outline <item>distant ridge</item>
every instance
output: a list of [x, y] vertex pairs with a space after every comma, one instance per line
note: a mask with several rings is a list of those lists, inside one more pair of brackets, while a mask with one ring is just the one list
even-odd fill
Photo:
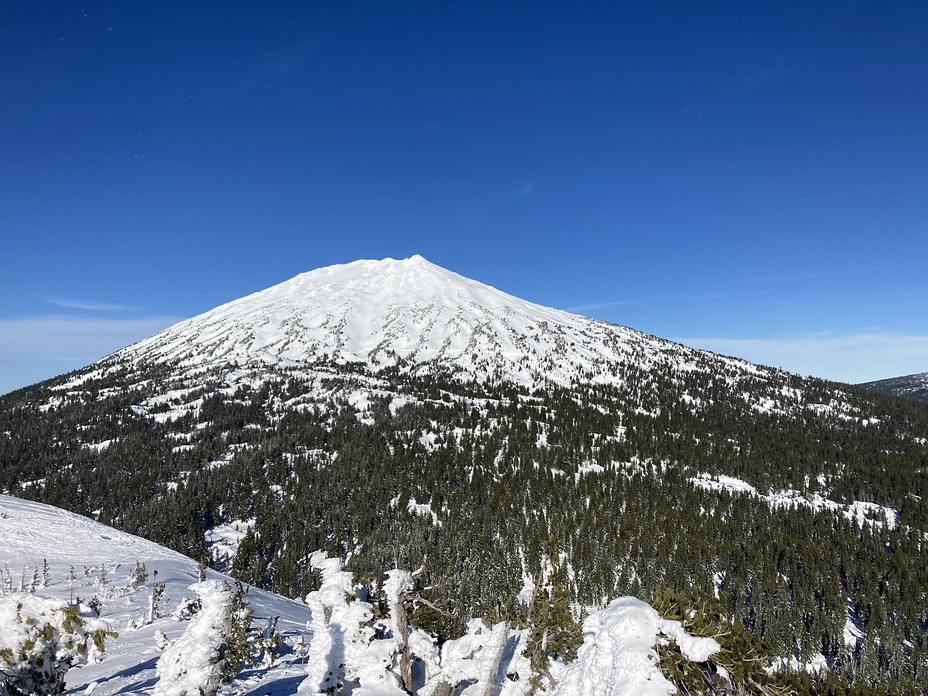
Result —
[[909, 375], [864, 383], [858, 385], [864, 388], [918, 400], [928, 402], [928, 371]]

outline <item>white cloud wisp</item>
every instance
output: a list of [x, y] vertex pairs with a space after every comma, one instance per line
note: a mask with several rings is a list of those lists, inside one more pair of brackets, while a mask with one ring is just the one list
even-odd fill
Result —
[[689, 346], [745, 359], [755, 363], [776, 367], [795, 373], [855, 384], [928, 371], [928, 336], [875, 332], [839, 335], [832, 334], [784, 338], [737, 339], [725, 338], [675, 338], [674, 340]]

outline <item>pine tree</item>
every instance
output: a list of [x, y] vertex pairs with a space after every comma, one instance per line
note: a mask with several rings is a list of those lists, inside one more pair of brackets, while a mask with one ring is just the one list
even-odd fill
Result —
[[560, 578], [556, 576], [547, 588], [536, 588], [528, 618], [528, 636], [523, 654], [530, 659], [536, 685], [539, 675], [544, 675], [552, 686], [556, 683], [549, 669], [550, 660], [555, 659], [568, 663], [574, 659], [583, 640], [582, 629], [570, 611], [569, 595]]
[[229, 681], [246, 665], [250, 665], [274, 652], [281, 643], [279, 634], [261, 635], [252, 625], [252, 612], [245, 598], [245, 588], [238, 582], [234, 588], [224, 581], [208, 580], [194, 585], [200, 606], [183, 635], [166, 649], [157, 665], [158, 682], [154, 691], [155, 696], [181, 696], [192, 693], [208, 696], [215, 696], [222, 683]]

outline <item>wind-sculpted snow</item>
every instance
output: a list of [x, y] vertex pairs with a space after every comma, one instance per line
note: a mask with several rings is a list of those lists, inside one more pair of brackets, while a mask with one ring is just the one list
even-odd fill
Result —
[[[548, 381], [565, 385], [576, 379], [618, 382], [617, 367], [624, 359], [646, 366], [669, 356], [683, 369], [692, 366], [699, 352], [625, 328], [528, 302], [436, 266], [418, 256], [404, 260], [362, 261], [315, 270], [180, 323], [117, 353], [115, 357], [173, 363], [188, 369], [205, 369], [213, 365], [253, 365], [310, 366], [321, 362], [364, 363], [375, 370], [404, 361], [412, 366], [436, 363], [478, 380], [504, 378], [530, 386]], [[717, 358], [721, 361], [736, 362], [745, 370], [757, 369], [743, 362]]]

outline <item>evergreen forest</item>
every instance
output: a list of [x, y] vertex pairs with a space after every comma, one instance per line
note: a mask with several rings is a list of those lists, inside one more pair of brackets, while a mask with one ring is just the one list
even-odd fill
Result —
[[[421, 609], [416, 621], [441, 637], [459, 636], [470, 618], [508, 619], [518, 614], [518, 593], [550, 563], [576, 618], [626, 594], [648, 600], [663, 593], [697, 593], [714, 598], [752, 640], [761, 641], [797, 689], [815, 693], [922, 693], [928, 681], [928, 566], [925, 547], [928, 536], [928, 404], [773, 370], [677, 370], [670, 361], [644, 368], [627, 361], [614, 385], [581, 381], [532, 389], [506, 381], [465, 381], [437, 365], [412, 369], [402, 363], [374, 372], [362, 364], [318, 363], [312, 370], [263, 366], [260, 379], [233, 378], [234, 366], [215, 368], [191, 377], [168, 364], [110, 361], [0, 397], [0, 491], [81, 513], [187, 554], [250, 584], [298, 598], [319, 587], [308, 557], [316, 549], [344, 558], [349, 569], [378, 576], [390, 569], [423, 567], [434, 610]], [[211, 528], [236, 522], [247, 529], [234, 555], [219, 553], [208, 541]], [[827, 664], [829, 676], [811, 680], [804, 665]]]

